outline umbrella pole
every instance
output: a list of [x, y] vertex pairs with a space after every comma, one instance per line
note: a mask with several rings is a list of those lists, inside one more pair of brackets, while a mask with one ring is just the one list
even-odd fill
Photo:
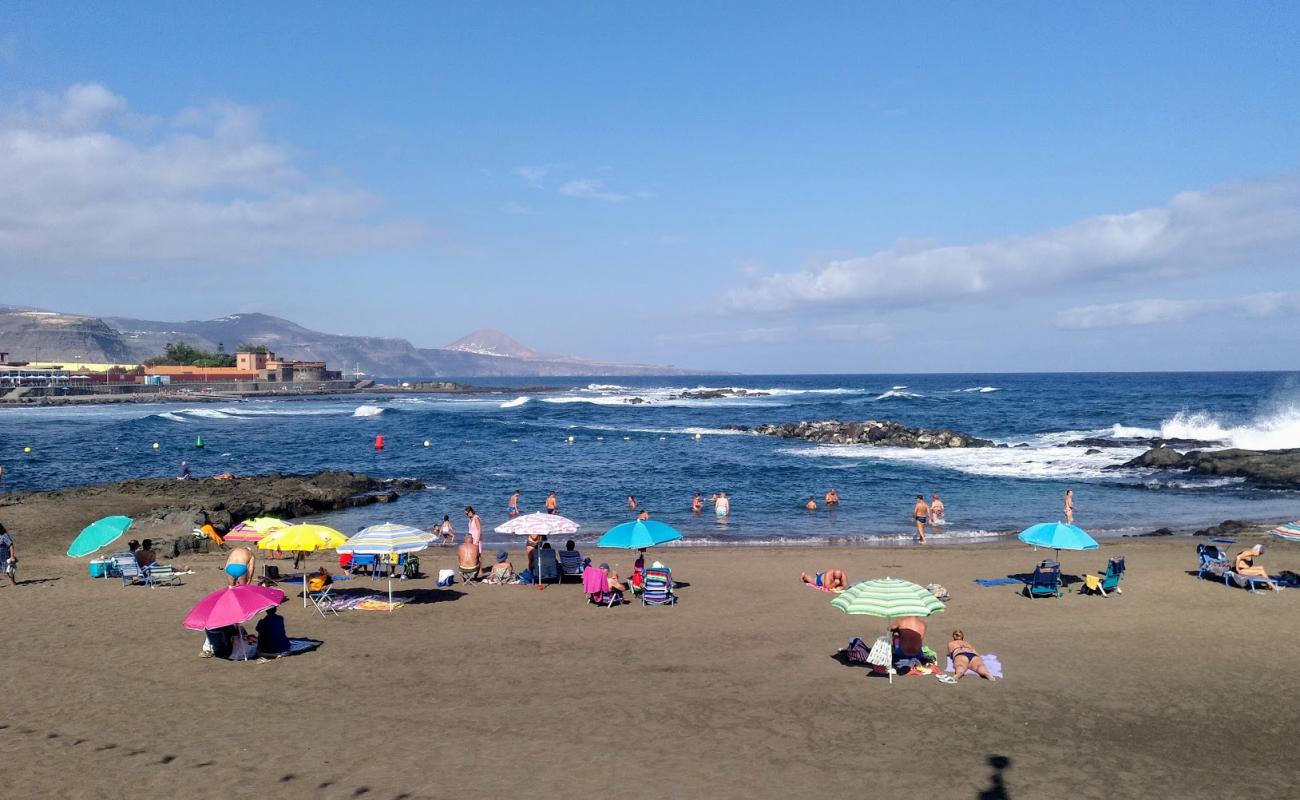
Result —
[[302, 575], [303, 597], [303, 605], [304, 609], [307, 608], [307, 603], [308, 599], [307, 592], [307, 575], [305, 569], [305, 562], [303, 567], [304, 571]]

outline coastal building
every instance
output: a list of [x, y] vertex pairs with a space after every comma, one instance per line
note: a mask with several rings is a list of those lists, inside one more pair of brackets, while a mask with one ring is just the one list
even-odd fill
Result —
[[145, 367], [145, 375], [165, 377], [169, 383], [182, 382], [247, 382], [258, 381], [300, 384], [304, 383], [342, 380], [341, 371], [329, 371], [325, 361], [298, 361], [277, 358], [273, 352], [267, 351], [237, 352], [235, 367], [163, 366]]

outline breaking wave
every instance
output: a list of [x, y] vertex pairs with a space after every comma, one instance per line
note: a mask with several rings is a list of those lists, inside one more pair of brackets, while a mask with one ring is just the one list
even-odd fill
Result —
[[502, 409], [507, 409], [520, 407], [529, 402], [530, 398], [527, 396], [523, 396], [501, 403], [499, 407]]
[[1165, 438], [1183, 438], [1223, 442], [1237, 448], [1261, 450], [1300, 448], [1300, 407], [1289, 405], [1256, 417], [1245, 424], [1234, 425], [1224, 421], [1221, 417], [1205, 412], [1180, 412], [1161, 424], [1160, 435]]
[[352, 415], [354, 417], [373, 417], [383, 414], [384, 408], [378, 406], [366, 404], [356, 408]]
[[922, 393], [908, 391], [908, 386], [902, 385], [893, 387], [889, 390], [875, 397], [874, 400], [878, 401], [892, 399], [912, 399], [924, 397]]

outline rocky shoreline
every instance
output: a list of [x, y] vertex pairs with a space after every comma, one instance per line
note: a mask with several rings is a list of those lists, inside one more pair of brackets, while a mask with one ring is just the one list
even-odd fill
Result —
[[1261, 451], [1238, 449], [1229, 449], [1214, 451], [1192, 450], [1184, 453], [1167, 446], [1159, 446], [1150, 449], [1138, 457], [1109, 469], [1145, 468], [1159, 470], [1178, 470], [1204, 476], [1237, 477], [1245, 478], [1257, 487], [1267, 489], [1300, 489], [1300, 449]]
[[811, 422], [804, 421], [779, 425], [769, 424], [757, 426], [731, 425], [727, 429], [786, 439], [796, 439], [824, 444], [862, 444], [875, 446], [926, 449], [1000, 447], [1006, 446], [962, 432], [945, 429], [910, 428], [898, 422], [871, 420], [861, 422], [832, 420]]
[[46, 492], [28, 492], [0, 495], [0, 521], [27, 547], [37, 551], [61, 551], [84, 526], [103, 516], [119, 514], [133, 518], [132, 538], [190, 539], [193, 528], [208, 519], [221, 530], [257, 516], [273, 516], [287, 519], [351, 507], [390, 502], [406, 492], [422, 489], [425, 484], [411, 480], [383, 480], [356, 473], [326, 471], [311, 475], [283, 475], [278, 473], [221, 480], [138, 479], [119, 482], [81, 486]]

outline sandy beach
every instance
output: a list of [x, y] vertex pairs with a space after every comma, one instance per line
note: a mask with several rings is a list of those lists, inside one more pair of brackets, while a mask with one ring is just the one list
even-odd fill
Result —
[[[933, 548], [685, 548], [660, 551], [684, 586], [676, 608], [586, 606], [578, 585], [435, 588], [432, 580], [406, 581], [399, 590], [416, 601], [390, 614], [352, 611], [325, 620], [302, 604], [293, 585], [283, 608], [290, 634], [323, 640], [318, 651], [262, 664], [199, 659], [200, 636], [179, 626], [187, 609], [223, 581], [218, 554], [180, 559], [195, 571], [181, 587], [152, 589], [87, 578], [85, 563], [45, 553], [19, 536], [22, 586], [0, 588], [5, 637], [0, 732], [6, 783], [24, 797], [259, 797], [271, 792], [325, 798], [503, 797], [525, 792], [555, 798], [604, 791], [677, 797], [773, 797], [799, 794], [924, 793], [949, 797], [1212, 797], [1284, 794], [1300, 775], [1293, 751], [1300, 712], [1293, 683], [1297, 590], [1256, 595], [1193, 578], [1195, 539], [1179, 537], [1104, 542], [1100, 552], [1062, 554], [1066, 574], [1096, 570], [1114, 553], [1127, 556], [1129, 571], [1120, 596], [1026, 600], [1012, 587], [980, 588], [971, 579], [1026, 571], [1040, 555], [1019, 544]], [[887, 575], [947, 586], [953, 599], [931, 622], [927, 642], [941, 651], [951, 629], [961, 626], [974, 645], [1001, 658], [1006, 680], [993, 685], [973, 677], [953, 687], [921, 675], [885, 680], [834, 658], [852, 635], [876, 636], [881, 620], [847, 616], [829, 607], [830, 595], [799, 585], [799, 571], [841, 566], [853, 581]], [[1300, 548], [1274, 541], [1265, 556], [1270, 571], [1300, 570]], [[424, 560], [425, 571], [453, 565], [453, 551], [432, 549]], [[630, 559], [615, 550], [596, 555], [627, 570]], [[381, 587], [364, 578], [338, 584], [344, 589]]]

